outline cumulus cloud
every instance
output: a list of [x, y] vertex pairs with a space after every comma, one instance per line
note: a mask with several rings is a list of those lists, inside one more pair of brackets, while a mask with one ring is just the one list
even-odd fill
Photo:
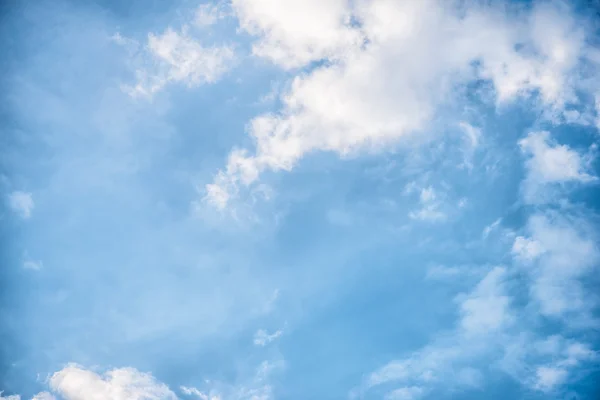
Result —
[[35, 205], [33, 199], [32, 194], [28, 192], [19, 191], [15, 191], [10, 193], [8, 197], [8, 205], [12, 210], [14, 212], [22, 218], [27, 219], [31, 217]]
[[569, 182], [578, 182], [585, 183], [598, 179], [587, 172], [588, 166], [587, 156], [581, 154], [565, 145], [559, 145], [552, 141], [549, 131], [530, 132], [525, 138], [519, 141], [520, 150], [528, 157], [526, 163], [527, 177], [524, 183], [524, 197], [527, 202], [534, 202], [545, 201], [543, 190], [544, 185]]
[[[165, 384], [156, 380], [151, 374], [141, 372], [133, 368], [119, 368], [100, 373], [75, 364], [70, 364], [52, 375], [47, 382], [51, 391], [41, 392], [33, 396], [32, 400], [176, 400], [180, 398]], [[269, 380], [274, 372], [281, 370], [284, 365], [282, 360], [260, 362], [249, 379], [244, 379], [233, 385], [206, 380], [205, 383], [210, 386], [207, 390], [183, 386], [179, 388], [183, 395], [190, 396], [203, 400], [273, 400], [273, 390]], [[4, 396], [0, 393], [0, 400], [21, 400], [20, 395]]]
[[346, 0], [308, 0], [299, 2], [293, 1], [261, 0], [233, 0], [232, 5], [240, 24], [241, 28], [259, 38], [253, 47], [254, 54], [264, 57], [285, 68], [299, 67], [316, 60], [337, 58], [361, 43], [363, 39], [358, 31], [351, 26], [351, 14]]
[[[545, 3], [526, 13], [477, 6], [464, 10], [458, 3], [429, 0], [401, 2], [386, 0], [348, 2], [341, 0], [295, 2], [291, 1], [235, 0], [233, 6], [243, 28], [257, 37], [253, 52], [285, 68], [319, 62], [316, 67], [295, 77], [289, 91], [282, 96], [283, 108], [277, 113], [258, 116], [250, 122], [248, 131], [255, 144], [255, 150], [233, 150], [226, 166], [206, 188], [206, 200], [222, 209], [241, 187], [252, 185], [264, 170], [291, 170], [304, 155], [316, 151], [329, 151], [344, 155], [367, 149], [381, 150], [427, 128], [438, 111], [452, 102], [454, 88], [476, 80], [485, 80], [494, 87], [497, 102], [505, 103], [519, 97], [539, 93], [539, 104], [558, 113], [568, 101], [576, 101], [573, 94], [578, 81], [571, 78], [577, 63], [586, 53], [585, 37], [581, 28], [575, 25], [568, 9]], [[475, 131], [471, 131], [471, 143], [476, 145]]]
[[114, 369], [102, 374], [89, 370], [75, 364], [70, 364], [50, 377], [49, 384], [52, 391], [66, 400], [176, 400], [177, 396], [164, 384], [159, 382], [149, 374], [140, 372], [133, 368], [126, 368]]

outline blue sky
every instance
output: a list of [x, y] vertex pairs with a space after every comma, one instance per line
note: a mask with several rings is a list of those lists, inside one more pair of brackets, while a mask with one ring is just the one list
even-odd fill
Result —
[[87, 400], [466, 399], [596, 399], [600, 394], [599, 244], [600, 15], [590, 2], [528, 1], [522, 2], [352, 0], [233, 0], [229, 2], [37, 1], [3, 3], [1, 10], [1, 194], [0, 399]]

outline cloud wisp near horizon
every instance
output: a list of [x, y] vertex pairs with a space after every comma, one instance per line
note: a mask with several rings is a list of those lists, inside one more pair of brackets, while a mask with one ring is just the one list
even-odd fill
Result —
[[0, 163], [2, 255], [0, 315], [0, 400], [92, 400], [463, 399], [594, 399], [600, 396], [600, 177], [598, 146], [600, 135], [600, 5], [590, 1], [292, 0], [178, 1], [174, 2], [34, 0], [2, 6], [2, 142]]

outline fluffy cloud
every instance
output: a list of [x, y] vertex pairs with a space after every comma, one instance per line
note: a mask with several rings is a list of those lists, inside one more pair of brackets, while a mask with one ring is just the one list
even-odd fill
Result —
[[528, 237], [520, 236], [516, 238], [513, 247], [513, 254], [517, 262], [522, 265], [531, 276], [532, 282], [530, 290], [532, 296], [538, 304], [542, 314], [554, 317], [567, 317], [572, 318], [575, 312], [581, 319], [587, 309], [594, 306], [591, 298], [585, 294], [581, 279], [598, 265], [599, 255], [595, 239], [592, 235], [590, 228], [586, 222], [578, 219], [571, 219], [553, 214], [536, 214], [530, 217], [527, 225]]
[[[48, 380], [48, 384], [52, 392], [41, 392], [35, 395], [31, 400], [178, 400], [179, 398], [167, 385], [158, 381], [150, 374], [141, 372], [133, 368], [122, 368], [110, 370], [101, 374], [74, 364], [70, 364], [61, 370], [53, 374]], [[180, 387], [181, 393], [186, 396], [190, 396], [203, 400], [269, 400], [273, 399], [273, 390], [269, 380], [273, 373], [282, 369], [284, 365], [283, 360], [277, 361], [264, 361], [255, 370], [251, 377], [235, 385], [206, 381], [212, 387], [207, 390], [202, 390], [192, 387]], [[4, 397], [0, 391], [0, 400], [22, 400], [19, 395]]]
[[8, 206], [17, 214], [22, 218], [27, 219], [31, 217], [35, 205], [33, 199], [32, 194], [27, 192], [19, 191], [15, 191], [8, 195]]
[[242, 29], [259, 38], [252, 48], [255, 55], [265, 57], [286, 68], [299, 67], [316, 60], [338, 58], [361, 43], [362, 39], [360, 32], [351, 27], [351, 15], [347, 0], [308, 0], [299, 2], [295, 1], [261, 0], [233, 0], [232, 5]]
[[558, 145], [551, 140], [549, 131], [530, 132], [525, 138], [519, 141], [519, 145], [522, 151], [528, 158], [526, 162], [527, 177], [524, 183], [524, 197], [527, 202], [539, 202], [545, 200], [542, 190], [546, 184], [573, 182], [589, 182], [597, 179], [587, 172], [588, 165], [587, 155], [582, 155], [565, 145]]
[[177, 396], [164, 384], [157, 381], [149, 374], [140, 372], [133, 368], [124, 368], [111, 370], [103, 374], [99, 374], [93, 371], [85, 369], [75, 364], [71, 364], [51, 376], [49, 383], [52, 390], [66, 400], [176, 400]]
[[250, 122], [248, 131], [256, 145], [254, 150], [233, 150], [225, 167], [206, 188], [206, 200], [222, 209], [240, 187], [252, 185], [264, 170], [290, 170], [305, 154], [316, 151], [330, 151], [344, 155], [365, 149], [380, 150], [429, 127], [433, 117], [456, 100], [453, 89], [470, 82], [483, 79], [493, 85], [498, 103], [505, 103], [517, 97], [539, 93], [539, 101], [551, 114], [560, 113], [565, 103], [578, 101], [573, 94], [578, 81], [572, 78], [579, 61], [586, 53], [585, 35], [562, 6], [543, 4], [526, 14], [486, 7], [463, 9], [456, 3], [430, 0], [401, 2], [386, 0], [347, 2], [340, 0], [295, 2], [291, 1], [237, 0], [232, 3], [243, 28], [258, 37], [254, 52], [286, 68], [324, 60], [309, 72], [299, 74], [293, 81], [290, 90], [282, 97], [283, 108], [279, 113], [260, 115]]
[[[118, 34], [113, 37], [115, 42], [128, 48], [133, 61], [137, 82], [134, 86], [124, 85], [124, 90], [132, 96], [150, 96], [164, 88], [168, 83], [181, 83], [190, 87], [217, 82], [234, 64], [235, 55], [232, 47], [227, 45], [213, 45], [207, 46], [200, 42], [188, 25], [184, 23], [179, 30], [168, 28], [161, 34], [150, 33], [144, 47], [133, 40], [125, 38]], [[196, 10], [195, 19], [192, 23], [196, 26], [204, 26], [213, 24], [226, 15], [222, 7], [214, 5], [202, 5]]]

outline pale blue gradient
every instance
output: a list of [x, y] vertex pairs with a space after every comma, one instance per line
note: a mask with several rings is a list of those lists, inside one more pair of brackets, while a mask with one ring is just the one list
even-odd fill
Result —
[[[523, 236], [530, 216], [555, 210], [584, 220], [592, 238], [597, 239], [600, 186], [596, 183], [566, 187], [555, 204], [524, 204], [520, 189], [527, 173], [518, 141], [532, 131], [548, 130], [556, 141], [584, 154], [599, 138], [597, 127], [543, 122], [533, 98], [499, 109], [475, 96], [442, 111], [457, 121], [467, 120], [482, 131], [481, 143], [471, 157], [472, 168], [462, 168], [464, 133], [457, 124], [435, 123], [427, 143], [342, 158], [326, 151], [307, 154], [292, 171], [266, 172], [260, 179], [273, 193], [239, 199], [239, 219], [199, 205], [203, 188], [223, 166], [231, 149], [253, 146], [245, 131], [252, 117], [280, 109], [279, 100], [262, 100], [277, 84], [284, 88], [292, 74], [251, 55], [249, 36], [237, 32], [233, 18], [216, 25], [207, 42], [236, 42], [236, 63], [216, 82], [192, 88], [173, 82], [149, 99], [132, 99], [121, 87], [136, 81], [126, 49], [111, 39], [115, 33], [143, 43], [149, 32], [161, 33], [169, 26], [176, 28], [196, 3], [35, 1], [3, 3], [0, 45], [3, 54], [0, 103], [2, 196], [18, 190], [31, 193], [35, 203], [31, 218], [21, 219], [4, 202], [1, 217], [0, 390], [26, 399], [49, 388], [44, 379], [69, 363], [105, 370], [129, 366], [150, 373], [184, 399], [180, 386], [203, 388], [205, 379], [245, 386], [262, 360], [285, 363], [270, 379], [275, 399], [343, 399], [363, 384], [368, 375], [392, 360], [404, 358], [454, 329], [459, 318], [456, 295], [469, 292], [492, 266], [516, 264], [510, 254], [514, 239], [503, 230]], [[531, 389], [494, 365], [503, 355], [496, 349], [471, 361], [486, 377], [480, 387], [461, 389], [434, 387], [426, 399], [548, 399], [553, 395]], [[509, 333], [527, 332], [540, 337], [557, 333], [600, 349], [597, 325], [590, 329], [566, 328], [536, 317], [520, 319]], [[574, 374], [581, 377], [559, 392], [591, 400], [599, 394], [597, 360]], [[409, 217], [419, 206], [419, 190], [431, 186], [437, 193], [444, 221], [422, 221]], [[524, 273], [514, 267], [509, 278], [514, 307], [528, 316]], [[433, 279], [426, 274], [435, 266], [466, 268], [473, 273], [455, 278]], [[283, 333], [263, 348], [252, 343], [258, 329]], [[385, 398], [387, 386], [362, 393], [364, 399]], [[590, 294], [598, 293], [597, 271], [585, 283]], [[38, 271], [22, 268], [25, 260], [40, 260], [43, 266]], [[591, 175], [600, 175], [596, 157], [588, 165]], [[500, 218], [499, 227], [483, 237], [485, 228]]]

